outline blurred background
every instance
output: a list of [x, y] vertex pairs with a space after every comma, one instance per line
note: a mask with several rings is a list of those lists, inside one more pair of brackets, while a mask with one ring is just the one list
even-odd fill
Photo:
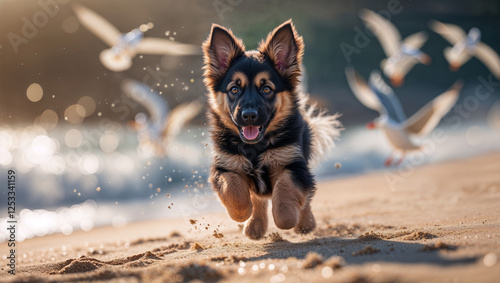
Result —
[[[100, 63], [99, 53], [109, 47], [79, 22], [72, 7], [76, 2], [104, 17], [123, 33], [148, 24], [153, 27], [145, 32], [144, 37], [156, 37], [199, 46], [207, 38], [212, 22], [231, 28], [250, 50], [275, 27], [291, 17], [306, 45], [304, 61], [308, 76], [308, 89], [314, 100], [331, 113], [342, 113], [341, 120], [345, 127], [335, 149], [314, 171], [320, 180], [349, 176], [383, 170], [397, 174], [428, 163], [462, 158], [500, 150], [500, 84], [481, 61], [473, 58], [457, 72], [450, 72], [442, 51], [450, 44], [429, 29], [428, 22], [433, 19], [459, 25], [466, 31], [477, 26], [482, 32], [482, 40], [498, 52], [500, 48], [500, 2], [493, 0], [408, 1], [404, 0], [309, 1], [187, 0], [183, 1], [147, 0], [74, 1], [64, 0], [0, 0], [0, 157], [1, 211], [7, 211], [7, 170], [16, 171], [16, 216], [21, 219], [18, 240], [54, 233], [70, 234], [76, 230], [88, 230], [101, 225], [119, 226], [137, 220], [195, 214], [222, 209], [207, 183], [211, 151], [205, 117], [202, 112], [170, 142], [167, 157], [159, 156], [140, 146], [137, 133], [131, 125], [139, 113], [147, 113], [146, 109], [124, 93], [121, 87], [123, 80], [132, 79], [144, 83], [161, 96], [171, 110], [179, 104], [199, 100], [206, 103], [202, 74], [202, 57], [138, 54], [133, 59], [131, 68], [121, 72], [110, 71]], [[399, 12], [391, 14], [391, 20], [404, 37], [424, 29], [430, 37], [421, 50], [432, 57], [432, 65], [416, 65], [405, 78], [405, 84], [395, 89], [408, 117], [460, 79], [465, 83], [457, 104], [462, 110], [453, 109], [438, 126], [445, 139], [427, 140], [429, 147], [425, 152], [411, 156], [398, 167], [385, 168], [382, 163], [392, 150], [379, 130], [365, 130], [365, 124], [377, 117], [377, 113], [365, 107], [352, 95], [344, 73], [345, 66], [354, 66], [366, 79], [372, 70], [377, 70], [385, 55], [378, 40], [368, 33], [358, 14], [363, 7], [378, 12], [387, 10], [394, 5]], [[360, 30], [367, 41], [361, 46], [355, 45]], [[354, 51], [346, 57], [342, 47], [350, 46]], [[5, 240], [7, 230], [0, 229], [0, 241]], [[2, 225], [6, 225], [6, 215], [0, 215]]]

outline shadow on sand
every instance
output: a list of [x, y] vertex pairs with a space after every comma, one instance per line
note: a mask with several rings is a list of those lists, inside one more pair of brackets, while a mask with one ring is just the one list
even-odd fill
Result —
[[[379, 239], [372, 240], [360, 239], [344, 239], [336, 237], [322, 237], [299, 243], [292, 243], [285, 240], [280, 242], [268, 243], [264, 244], [263, 248], [269, 253], [265, 255], [247, 258], [248, 261], [255, 261], [269, 259], [286, 259], [290, 257], [294, 257], [302, 259], [310, 252], [314, 252], [322, 256], [326, 259], [332, 256], [342, 256], [347, 264], [362, 264], [370, 262], [404, 263], [411, 264], [419, 263], [446, 266], [458, 264], [469, 264], [474, 263], [479, 259], [476, 257], [471, 257], [453, 258], [442, 255], [446, 252], [452, 251], [457, 249], [457, 247], [444, 245], [441, 248], [418, 243], [396, 241]], [[368, 246], [374, 249], [368, 248], [368, 253], [362, 252]], [[439, 241], [432, 241], [433, 244]], [[293, 249], [289, 248], [293, 244]]]

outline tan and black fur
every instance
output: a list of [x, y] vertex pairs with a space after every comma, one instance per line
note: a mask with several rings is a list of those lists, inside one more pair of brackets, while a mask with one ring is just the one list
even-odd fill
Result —
[[[268, 199], [271, 199], [273, 216], [276, 226], [281, 229], [295, 228], [296, 233], [307, 233], [315, 229], [315, 221], [311, 209], [310, 202], [316, 188], [314, 177], [310, 170], [311, 163], [333, 145], [333, 141], [339, 134], [341, 125], [336, 115], [331, 116], [319, 111], [307, 104], [307, 95], [298, 92], [301, 72], [300, 68], [304, 47], [303, 40], [297, 33], [291, 21], [287, 21], [273, 31], [259, 45], [258, 50], [246, 51], [242, 41], [234, 36], [230, 30], [214, 24], [208, 39], [203, 43], [204, 59], [204, 81], [208, 90], [210, 132], [215, 152], [211, 169], [211, 181], [214, 189], [233, 220], [240, 222], [246, 221], [244, 231], [245, 235], [252, 239], [263, 238], [268, 226], [267, 211]], [[258, 134], [249, 136], [250, 129], [258, 129]]]

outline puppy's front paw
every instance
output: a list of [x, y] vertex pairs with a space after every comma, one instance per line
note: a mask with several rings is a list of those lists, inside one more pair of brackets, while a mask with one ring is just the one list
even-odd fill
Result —
[[276, 226], [281, 229], [290, 229], [296, 226], [299, 220], [299, 215], [300, 209], [299, 211], [298, 205], [291, 203], [282, 203], [274, 204], [272, 209], [274, 221]]
[[239, 199], [230, 199], [223, 202], [226, 207], [227, 210], [230, 217], [234, 220], [238, 222], [242, 222], [246, 220], [251, 216], [252, 212], [252, 206], [249, 200], [249, 198], [247, 202], [244, 198], [243, 200]]
[[236, 173], [227, 172], [222, 174], [220, 178], [220, 183], [217, 189], [218, 194], [221, 201], [226, 208], [230, 217], [235, 221], [242, 222], [248, 219], [252, 214], [252, 204], [250, 198], [250, 193], [247, 185], [244, 179], [243, 179]]
[[253, 240], [258, 240], [262, 238], [265, 234], [267, 230], [268, 223], [267, 222], [267, 218], [259, 218], [253, 217], [251, 218], [245, 222], [244, 233], [247, 237]]

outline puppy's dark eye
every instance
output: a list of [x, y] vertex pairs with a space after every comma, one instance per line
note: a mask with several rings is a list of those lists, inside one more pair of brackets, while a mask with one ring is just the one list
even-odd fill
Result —
[[234, 95], [238, 94], [240, 90], [239, 87], [235, 86], [234, 86], [230, 88], [230, 93]]
[[263, 86], [262, 92], [265, 94], [270, 94], [271, 92], [271, 88], [269, 86], [265, 86], [264, 88]]

